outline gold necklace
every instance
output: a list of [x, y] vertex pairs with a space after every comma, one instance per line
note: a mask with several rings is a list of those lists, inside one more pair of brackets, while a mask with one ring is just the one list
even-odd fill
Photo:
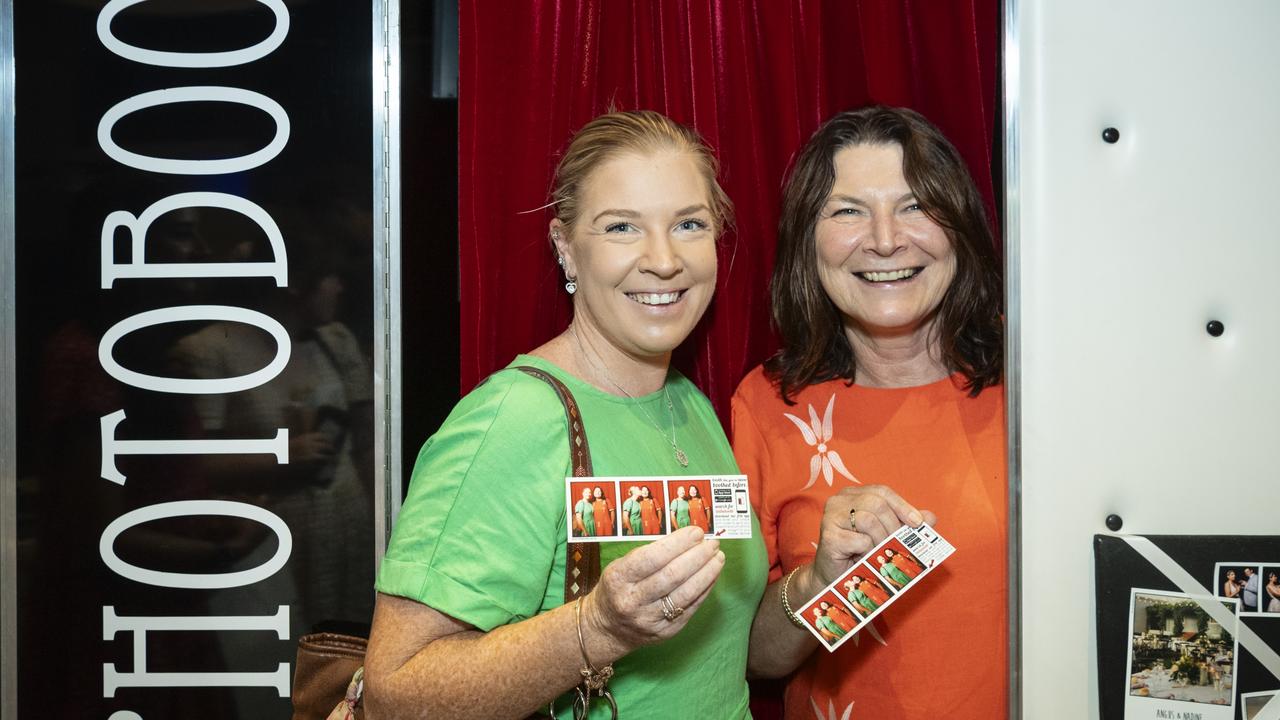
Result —
[[663, 383], [663, 393], [671, 425], [671, 435], [669, 439], [644, 405], [640, 402], [591, 359], [587, 353], [575, 326], [571, 324], [570, 331], [573, 335], [579, 351], [591, 368], [632, 401], [641, 410], [648, 421], [658, 432], [663, 439], [670, 444], [677, 462], [683, 467], [687, 467], [689, 463], [688, 456], [678, 445], [674, 420], [674, 410], [665, 379]]

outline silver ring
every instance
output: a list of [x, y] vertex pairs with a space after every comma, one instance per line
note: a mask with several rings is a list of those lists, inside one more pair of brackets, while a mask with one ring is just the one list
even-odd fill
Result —
[[684, 608], [676, 607], [668, 595], [661, 598], [662, 612], [665, 619], [669, 621], [674, 621], [684, 613]]
[[856, 522], [856, 517], [857, 509], [851, 509], [849, 513], [850, 517], [851, 527], [855, 532], [857, 531]]

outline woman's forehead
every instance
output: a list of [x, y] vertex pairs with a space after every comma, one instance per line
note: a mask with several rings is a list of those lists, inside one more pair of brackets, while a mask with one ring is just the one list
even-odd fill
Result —
[[626, 152], [604, 160], [586, 176], [580, 189], [579, 200], [587, 220], [592, 220], [598, 212], [614, 209], [641, 213], [654, 212], [670, 212], [676, 209], [699, 205], [707, 206], [709, 202], [708, 186], [695, 157], [691, 152], [674, 150], [660, 150], [647, 153]]

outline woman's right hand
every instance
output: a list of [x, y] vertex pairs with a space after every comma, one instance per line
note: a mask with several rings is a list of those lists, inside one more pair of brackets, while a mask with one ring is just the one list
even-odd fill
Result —
[[[605, 568], [595, 589], [584, 599], [583, 616], [593, 630], [612, 644], [615, 655], [620, 657], [639, 647], [659, 643], [675, 635], [683, 628], [705, 599], [724, 567], [725, 555], [719, 548], [719, 540], [705, 540], [701, 529], [690, 525], [650, 544], [634, 549]], [[684, 609], [674, 620], [668, 620], [663, 613], [662, 597], [668, 597], [675, 607]]]
[[879, 485], [847, 487], [829, 498], [825, 505], [813, 570], [816, 576], [814, 580], [824, 586], [834, 581], [846, 572], [868, 552], [904, 524], [915, 527], [923, 523], [936, 524], [936, 518], [932, 512], [917, 509], [888, 487]]

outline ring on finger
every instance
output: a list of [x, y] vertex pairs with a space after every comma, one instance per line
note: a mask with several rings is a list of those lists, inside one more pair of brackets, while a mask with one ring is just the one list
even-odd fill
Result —
[[670, 599], [669, 595], [661, 597], [662, 612], [665, 619], [669, 621], [674, 621], [684, 613], [684, 608], [675, 606], [674, 602]]
[[856, 517], [857, 509], [850, 509], [849, 515], [850, 517], [851, 527], [856, 533], [857, 529], [857, 521]]

